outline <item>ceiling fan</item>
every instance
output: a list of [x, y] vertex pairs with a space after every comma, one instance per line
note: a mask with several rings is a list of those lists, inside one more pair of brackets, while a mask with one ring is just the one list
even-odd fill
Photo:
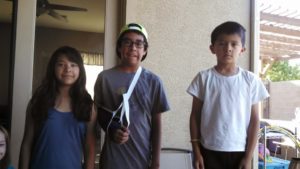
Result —
[[37, 0], [37, 4], [36, 15], [38, 17], [44, 14], [47, 14], [56, 19], [66, 22], [68, 22], [67, 17], [66, 15], [62, 15], [56, 12], [55, 10], [75, 11], [81, 11], [86, 12], [87, 10], [86, 8], [82, 8], [70, 6], [49, 3], [48, 0]]

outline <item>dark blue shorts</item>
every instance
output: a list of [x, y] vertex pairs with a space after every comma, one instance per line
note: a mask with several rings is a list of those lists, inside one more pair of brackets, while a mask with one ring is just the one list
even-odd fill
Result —
[[245, 152], [229, 152], [215, 151], [204, 148], [201, 144], [200, 146], [200, 150], [203, 157], [205, 169], [238, 169], [240, 163], [245, 154]]

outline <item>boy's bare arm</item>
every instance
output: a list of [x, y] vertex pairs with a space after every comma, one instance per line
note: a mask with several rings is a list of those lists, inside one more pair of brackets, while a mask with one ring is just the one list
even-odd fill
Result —
[[152, 158], [151, 169], [158, 169], [160, 165], [160, 158], [161, 140], [161, 113], [159, 112], [160, 113], [155, 113], [152, 117], [152, 125], [151, 134]]
[[[249, 167], [252, 159], [252, 158], [254, 150], [255, 150], [258, 138], [259, 126], [259, 119], [258, 104], [253, 104], [251, 108], [251, 116], [249, 125], [247, 133], [247, 144], [246, 149], [245, 156], [242, 162], [248, 163], [248, 165]], [[245, 163], [244, 165], [246, 165]]]
[[31, 115], [30, 116], [30, 112], [27, 110], [26, 116], [25, 129], [23, 138], [20, 151], [19, 162], [19, 169], [29, 169], [29, 163], [30, 165], [32, 147], [34, 135], [34, 122]]
[[195, 167], [196, 169], [200, 169], [204, 168], [203, 158], [202, 157], [199, 145], [200, 137], [200, 128], [199, 130], [200, 122], [200, 117], [202, 109], [203, 103], [202, 101], [195, 97], [193, 97], [192, 110], [191, 109], [190, 122], [190, 129], [191, 141], [193, 150], [195, 157]]
[[87, 125], [87, 132], [85, 144], [84, 157], [85, 164], [85, 169], [94, 169], [95, 159], [95, 151], [96, 137], [95, 139], [96, 131], [96, 124], [97, 114], [95, 110], [95, 108], [93, 105], [91, 116], [91, 118]]

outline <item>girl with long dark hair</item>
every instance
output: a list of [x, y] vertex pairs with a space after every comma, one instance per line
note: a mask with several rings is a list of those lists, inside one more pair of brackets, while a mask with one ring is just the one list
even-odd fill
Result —
[[71, 47], [65, 46], [57, 49], [51, 57], [47, 67], [46, 75], [41, 84], [34, 93], [28, 105], [27, 111], [24, 138], [22, 142], [19, 165], [19, 169], [64, 169], [68, 168], [77, 169], [90, 169], [94, 168], [95, 150], [95, 124], [96, 114], [93, 108], [93, 102], [85, 87], [86, 81], [86, 76], [82, 58], [79, 52]]

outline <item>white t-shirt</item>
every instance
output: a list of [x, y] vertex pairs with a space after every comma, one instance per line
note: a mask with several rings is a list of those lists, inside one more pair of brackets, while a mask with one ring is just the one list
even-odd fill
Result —
[[193, 80], [187, 90], [188, 93], [198, 98], [203, 102], [200, 131], [201, 135], [201, 143], [205, 148], [216, 151], [223, 151], [227, 152], [238, 151], [245, 151], [247, 134], [247, 130], [249, 125], [251, 113], [251, 106], [268, 97], [269, 95], [265, 87], [259, 78], [254, 74], [239, 67], [237, 74], [230, 76], [224, 76], [220, 74], [213, 68], [199, 72]]

